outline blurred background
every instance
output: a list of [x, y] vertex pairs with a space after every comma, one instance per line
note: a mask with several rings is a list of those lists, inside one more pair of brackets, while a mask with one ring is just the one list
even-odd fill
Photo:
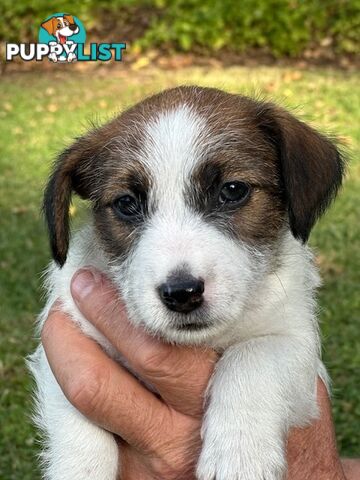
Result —
[[[81, 2], [34, 0], [0, 0], [1, 75], [0, 80], [0, 414], [0, 480], [33, 480], [39, 478], [35, 455], [38, 450], [38, 436], [30, 422], [32, 382], [25, 369], [24, 358], [35, 347], [34, 320], [42, 305], [41, 275], [50, 257], [46, 234], [40, 212], [41, 197], [52, 160], [61, 149], [88, 128], [89, 122], [102, 122], [147, 95], [178, 84], [196, 84], [221, 88], [232, 92], [259, 96], [276, 101], [324, 132], [336, 136], [349, 157], [347, 179], [336, 203], [313, 231], [309, 244], [314, 248], [324, 282], [320, 292], [320, 315], [325, 361], [333, 381], [333, 407], [338, 443], [343, 456], [360, 456], [360, 298], [359, 294], [360, 180], [360, 97], [359, 92], [360, 0], [222, 0], [85, 0]], [[80, 18], [87, 31], [87, 42], [128, 42], [123, 62], [84, 62], [66, 65], [48, 62], [4, 62], [5, 42], [36, 42], [40, 23], [55, 12], [66, 12]], [[74, 223], [81, 223], [85, 206], [77, 200], [71, 210]]]

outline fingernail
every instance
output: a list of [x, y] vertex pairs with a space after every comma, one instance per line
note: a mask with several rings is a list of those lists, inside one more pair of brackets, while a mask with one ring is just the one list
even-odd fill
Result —
[[82, 300], [90, 294], [93, 290], [96, 284], [100, 283], [101, 279], [101, 274], [95, 270], [89, 268], [85, 268], [77, 271], [72, 279], [71, 288], [72, 293], [75, 300]]

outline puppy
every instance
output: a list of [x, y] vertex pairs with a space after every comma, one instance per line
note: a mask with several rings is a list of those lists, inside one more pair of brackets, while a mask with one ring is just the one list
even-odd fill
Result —
[[[46, 21], [41, 24], [41, 25], [48, 33], [56, 38], [56, 42], [51, 42], [48, 44], [53, 45], [59, 44], [63, 45], [66, 44], [70, 45], [74, 43], [73, 41], [69, 40], [69, 37], [78, 33], [80, 28], [76, 24], [72, 15], [63, 14], [63, 16], [59, 16], [53, 17]], [[66, 61], [71, 62], [76, 61], [76, 56], [74, 52], [69, 52], [67, 58], [63, 56], [57, 56], [55, 52], [51, 52], [49, 56], [50, 60], [55, 62], [60, 61]]]
[[[337, 148], [326, 138], [275, 105], [209, 88], [179, 87], [148, 98], [105, 125], [81, 137], [60, 155], [45, 192], [44, 208], [54, 261], [49, 268], [47, 284], [49, 297], [38, 324], [41, 328], [55, 299], [60, 298], [64, 308], [85, 333], [100, 343], [108, 354], [120, 362], [119, 355], [104, 337], [90, 325], [77, 309], [70, 294], [70, 281], [77, 268], [92, 265], [111, 278], [125, 302], [130, 322], [165, 341], [193, 345], [209, 345], [222, 354], [208, 388], [202, 431], [202, 448], [197, 467], [197, 479], [202, 480], [281, 480], [286, 474], [285, 443], [290, 427], [307, 425], [317, 416], [316, 381], [318, 375], [327, 380], [326, 372], [320, 358], [320, 345], [314, 297], [319, 278], [306, 242], [313, 226], [335, 195], [342, 181], [343, 163]], [[112, 435], [84, 418], [65, 398], [52, 374], [41, 344], [28, 362], [37, 383], [37, 423], [47, 436], [44, 450], [45, 478], [52, 480], [114, 480], [118, 474], [118, 447]], [[92, 221], [69, 242], [69, 207], [72, 191], [92, 202]]]
[[74, 20], [72, 15], [65, 15], [53, 17], [48, 20], [41, 25], [48, 33], [56, 38], [57, 42], [64, 45], [69, 37], [79, 32], [79, 28], [76, 24]]

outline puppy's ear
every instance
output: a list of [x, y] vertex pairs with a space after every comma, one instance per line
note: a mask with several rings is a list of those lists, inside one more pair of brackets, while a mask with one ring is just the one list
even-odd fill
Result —
[[262, 129], [266, 132], [267, 136], [274, 145], [277, 151], [282, 179], [282, 183], [288, 207], [289, 224], [294, 237], [306, 242], [313, 226], [332, 201], [341, 185], [344, 173], [344, 164], [341, 154], [333, 142], [304, 123], [300, 121], [286, 111], [272, 104], [263, 104], [260, 110], [259, 117]]
[[41, 26], [42, 27], [51, 35], [55, 35], [54, 34], [56, 30], [56, 25], [57, 21], [55, 17], [53, 17], [51, 18], [45, 22], [42, 23]]
[[69, 21], [70, 24], [74, 24], [74, 22], [75, 24], [74, 19], [72, 15], [65, 14], [67, 15], [64, 15], [64, 18]]
[[89, 199], [99, 180], [97, 175], [94, 172], [100, 153], [100, 143], [96, 133], [91, 133], [79, 139], [71, 146], [62, 153], [58, 158], [44, 193], [43, 209], [48, 229], [51, 249], [53, 257], [59, 266], [63, 266], [66, 260], [69, 243], [69, 209], [73, 191], [85, 199]]

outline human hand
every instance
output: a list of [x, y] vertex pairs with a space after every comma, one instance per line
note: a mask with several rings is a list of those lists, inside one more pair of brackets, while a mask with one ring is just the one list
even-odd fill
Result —
[[216, 353], [209, 349], [172, 346], [161, 342], [132, 327], [127, 320], [123, 305], [119, 302], [116, 291], [104, 277], [95, 274], [96, 284], [92, 291], [83, 284], [80, 290], [81, 276], [72, 285], [73, 295], [80, 310], [111, 342], [126, 359], [131, 368], [149, 384], [155, 387], [161, 398], [149, 391], [123, 367], [110, 359], [96, 343], [84, 335], [64, 313], [57, 307], [52, 310], [42, 332], [42, 341], [51, 367], [66, 397], [79, 411], [96, 423], [115, 434], [121, 446], [121, 480], [192, 479], [201, 444], [200, 433], [203, 404], [203, 395], [217, 359]]
[[[51, 367], [65, 395], [76, 408], [93, 421], [116, 435], [121, 446], [121, 480], [195, 479], [194, 471], [201, 446], [200, 432], [205, 390], [217, 360], [217, 355], [211, 349], [169, 345], [147, 335], [141, 330], [130, 325], [127, 320], [125, 310], [114, 288], [104, 276], [92, 270], [82, 270], [73, 278], [72, 294], [81, 312], [99, 331], [103, 333], [126, 359], [130, 367], [147, 383], [155, 387], [161, 398], [151, 392], [123, 367], [109, 358], [95, 342], [81, 333], [68, 317], [57, 308], [52, 310], [42, 332], [43, 344]], [[318, 400], [322, 417], [307, 429], [295, 429], [289, 434], [288, 448], [289, 480], [344, 480], [344, 476], [337, 453], [328, 397], [324, 385], [318, 381]]]

